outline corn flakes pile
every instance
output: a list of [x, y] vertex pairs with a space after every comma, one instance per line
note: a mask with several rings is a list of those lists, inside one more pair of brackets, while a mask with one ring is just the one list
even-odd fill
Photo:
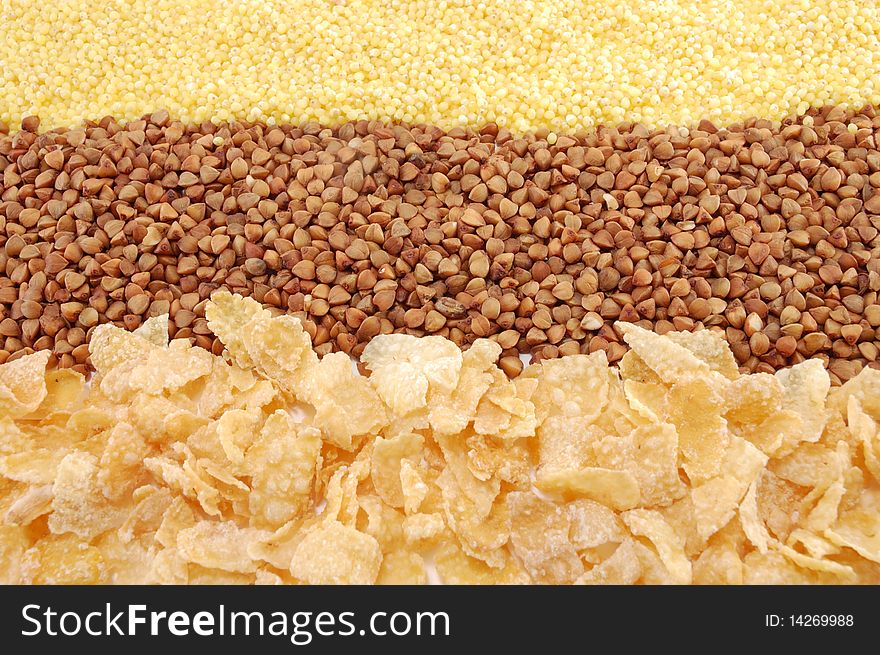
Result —
[[362, 358], [370, 377], [359, 375], [346, 355], [337, 352], [318, 360], [297, 318], [274, 315], [254, 301], [219, 290], [206, 309], [210, 327], [226, 346], [225, 358], [168, 337], [167, 317], [151, 319], [132, 334], [109, 324], [97, 327], [90, 347], [97, 372], [89, 382], [72, 370], [46, 370], [46, 350], [0, 365], [0, 581], [10, 583], [343, 583], [418, 584], [435, 573], [446, 583], [675, 583], [880, 583], [880, 372], [869, 369], [833, 392], [820, 361], [814, 359], [779, 373], [741, 375], [725, 343], [711, 331], [658, 335], [629, 324], [620, 326], [631, 349], [617, 369], [609, 367], [602, 352], [542, 361], [510, 381], [496, 365], [500, 347], [482, 339], [465, 352], [441, 337], [380, 336], [371, 341]]

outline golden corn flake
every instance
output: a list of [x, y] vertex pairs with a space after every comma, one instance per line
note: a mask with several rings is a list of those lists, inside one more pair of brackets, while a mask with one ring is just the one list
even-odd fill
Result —
[[472, 435], [466, 439], [468, 467], [475, 477], [482, 480], [494, 478], [507, 483], [516, 488], [525, 488], [530, 484], [532, 466], [530, 449], [527, 439], [510, 440], [496, 437], [480, 435]]
[[772, 546], [784, 555], [788, 559], [802, 569], [819, 573], [830, 574], [839, 578], [841, 582], [846, 583], [851, 582], [854, 575], [853, 569], [847, 565], [839, 563], [827, 558], [816, 558], [802, 553], [788, 546], [775, 542]]
[[373, 444], [371, 459], [371, 478], [376, 491], [385, 502], [393, 507], [403, 507], [405, 500], [401, 474], [404, 461], [408, 464], [409, 476], [414, 472], [413, 462], [417, 462], [422, 450], [423, 436], [416, 434], [410, 433], [396, 436], [389, 439], [378, 437]]
[[880, 515], [875, 511], [853, 510], [846, 513], [838, 520], [834, 526], [827, 529], [824, 533], [830, 541], [838, 546], [850, 548], [855, 551], [864, 558], [874, 562], [880, 563]]
[[132, 333], [159, 347], [166, 347], [169, 342], [169, 318], [167, 314], [150, 317]]
[[701, 536], [698, 524], [698, 518], [699, 514], [691, 494], [689, 494], [669, 505], [656, 510], [681, 538], [687, 556], [691, 559], [707, 547], [707, 540]]
[[336, 520], [346, 525], [355, 525], [361, 508], [358, 497], [358, 488], [365, 470], [361, 462], [356, 462], [350, 466], [344, 466], [337, 469], [326, 486], [325, 493], [325, 507], [321, 517], [325, 520]]
[[247, 552], [249, 544], [259, 538], [260, 532], [250, 528], [241, 528], [230, 521], [198, 521], [194, 526], [180, 530], [177, 535], [176, 544], [181, 557], [186, 561], [194, 563], [206, 568], [241, 573], [250, 573], [256, 571], [256, 564]]
[[256, 582], [256, 577], [254, 573], [240, 573], [230, 572], [219, 569], [215, 569], [205, 568], [195, 564], [189, 564], [187, 567], [188, 584], [195, 585], [254, 585]]
[[724, 401], [723, 389], [719, 389], [719, 380], [707, 376], [688, 378], [676, 384], [669, 390], [667, 397], [668, 409], [667, 420], [675, 425], [679, 440], [679, 446], [683, 459], [682, 466], [692, 483], [712, 478], [719, 473], [722, 459], [729, 442], [730, 435], [726, 421], [723, 417]]
[[666, 569], [672, 583], [677, 584], [690, 584], [692, 576], [692, 565], [684, 551], [684, 544], [681, 538], [658, 511], [636, 509], [623, 513], [622, 519], [634, 536], [647, 538], [655, 548], [656, 552]]
[[560, 506], [541, 499], [529, 492], [513, 492], [508, 495], [510, 507], [511, 523], [511, 544], [513, 552], [536, 582], [552, 584], [571, 583], [582, 575], [584, 567], [571, 540], [571, 521], [568, 513]]
[[528, 367], [522, 374], [523, 379], [536, 378], [540, 381], [530, 398], [535, 407], [538, 424], [542, 424], [548, 417], [571, 417], [590, 423], [600, 415], [607, 401], [608, 393], [607, 358], [602, 350], [587, 356], [569, 357], [542, 361], [538, 364]]
[[776, 376], [783, 386], [783, 404], [785, 408], [795, 412], [802, 424], [788, 434], [787, 445], [793, 447], [802, 441], [815, 442], [819, 440], [828, 418], [825, 402], [830, 388], [830, 379], [820, 360], [809, 359], [788, 369], [777, 371]]
[[219, 443], [226, 457], [232, 464], [242, 464], [244, 460], [244, 453], [250, 446], [260, 429], [263, 418], [261, 412], [233, 409], [222, 414], [216, 423], [216, 431]]
[[163, 512], [159, 526], [156, 530], [154, 536], [157, 542], [166, 548], [175, 548], [177, 535], [180, 530], [193, 526], [196, 521], [195, 513], [186, 500], [181, 496], [175, 496]]
[[215, 358], [209, 375], [203, 380], [204, 386], [196, 401], [195, 410], [202, 416], [212, 418], [216, 417], [221, 411], [231, 408], [243, 408], [242, 400], [247, 398], [248, 394], [258, 383], [258, 378], [251, 369], [242, 369], [237, 366], [228, 364], [220, 358]]
[[691, 493], [696, 524], [700, 538], [706, 540], [731, 520], [750, 486], [757, 478], [767, 461], [767, 457], [747, 440], [739, 438], [733, 438], [722, 460], [720, 475], [694, 486]]
[[403, 532], [406, 540], [413, 543], [432, 540], [439, 536], [446, 529], [446, 524], [441, 513], [417, 513], [403, 518]]
[[151, 536], [158, 530], [164, 517], [165, 513], [173, 501], [173, 496], [167, 488], [162, 488], [152, 485], [145, 485], [135, 490], [132, 494], [132, 499], [136, 504], [129, 514], [119, 530], [120, 539], [125, 542], [137, 537], [147, 534]]
[[361, 511], [356, 518], [354, 525], [358, 531], [371, 536], [378, 542], [383, 553], [393, 550], [404, 542], [403, 525], [403, 516], [399, 510], [388, 505], [377, 495], [365, 492], [358, 495], [358, 505]]
[[21, 555], [20, 563], [20, 582], [26, 584], [51, 585], [75, 585], [100, 584], [109, 582], [105, 563], [99, 549], [82, 540], [70, 533], [58, 535], [52, 534], [41, 539]]
[[252, 369], [267, 379], [275, 383], [289, 394], [298, 398], [306, 391], [300, 385], [309, 380], [323, 382], [312, 370], [318, 363], [317, 357], [311, 347], [311, 339], [298, 319], [285, 315], [275, 317], [253, 299], [230, 294], [226, 289], [220, 289], [214, 293], [205, 310], [208, 326], [223, 341], [228, 355], [237, 366], [243, 369]]
[[292, 520], [271, 533], [263, 533], [248, 545], [248, 555], [255, 560], [266, 563], [279, 570], [289, 570], [290, 564], [297, 547], [304, 537], [318, 522], [318, 517], [312, 516], [307, 519], [301, 518]]
[[101, 374], [100, 389], [108, 398], [119, 401], [127, 400], [132, 394], [140, 392], [157, 395], [174, 391], [210, 373], [214, 356], [202, 349], [190, 346], [186, 340], [175, 340], [164, 346], [157, 345], [145, 338], [109, 324], [103, 324], [94, 329], [90, 349], [96, 370]]
[[812, 488], [819, 485], [824, 481], [828, 481], [837, 476], [839, 466], [835, 451], [817, 443], [806, 442], [801, 444], [791, 453], [772, 462], [769, 468], [778, 476], [799, 486]]
[[394, 550], [384, 555], [376, 582], [381, 585], [423, 585], [427, 583], [427, 575], [424, 560], [419, 553], [406, 550]]
[[703, 551], [693, 564], [693, 583], [700, 585], [741, 585], [743, 581], [743, 566], [738, 553], [733, 545], [726, 541], [716, 545], [710, 545]]
[[403, 500], [403, 507], [406, 514], [413, 514], [418, 511], [428, 492], [428, 486], [422, 477], [416, 465], [410, 460], [405, 458], [400, 460], [400, 483], [401, 493]]
[[449, 340], [436, 336], [418, 338], [402, 334], [390, 334], [381, 339], [376, 339], [367, 344], [362, 356], [362, 361], [370, 371], [370, 380], [384, 402], [394, 413], [403, 416], [426, 406], [428, 390], [451, 393], [457, 385], [462, 365], [462, 354], [459, 348]]
[[190, 580], [188, 563], [183, 559], [175, 548], [167, 548], [158, 552], [153, 559], [145, 577], [145, 582], [152, 584], [162, 584], [173, 585], [188, 584]]
[[637, 478], [629, 471], [590, 467], [577, 469], [562, 469], [539, 473], [536, 483], [537, 487], [547, 493], [560, 495], [565, 498], [588, 498], [607, 505], [617, 510], [623, 510], [637, 507], [640, 499], [640, 490]]
[[103, 533], [94, 543], [98, 549], [107, 571], [109, 584], [137, 584], [143, 577], [143, 572], [148, 569], [155, 554], [152, 540], [148, 537], [135, 539], [123, 540], [119, 532], [111, 531]]
[[814, 584], [818, 582], [817, 577], [809, 570], [800, 568], [793, 562], [780, 553], [775, 551], [764, 553], [754, 551], [747, 554], [743, 559], [743, 583], [749, 585], [774, 585], [789, 584], [793, 585]]
[[285, 584], [285, 580], [281, 576], [274, 572], [264, 569], [258, 569], [255, 575], [254, 585], [261, 585], [269, 586], [273, 585], [281, 585]]
[[783, 409], [784, 388], [778, 377], [765, 373], [755, 373], [734, 379], [726, 389], [727, 397], [726, 401], [727, 407], [725, 415], [731, 424], [738, 427], [744, 426], [759, 425]]
[[[501, 350], [499, 344], [486, 339], [479, 339], [463, 354], [459, 377], [454, 389], [448, 391], [441, 385], [433, 385], [427, 396], [428, 421], [434, 433], [439, 436], [451, 435], [465, 430], [470, 422], [474, 421], [474, 429], [480, 433], [481, 421], [485, 421], [490, 411], [497, 420], [493, 434], [509, 429], [514, 413], [518, 418], [529, 411], [523, 407], [507, 407], [498, 402], [500, 398], [490, 397], [484, 400], [484, 396], [491, 388], [497, 393], [501, 390], [504, 395], [515, 394], [512, 382], [502, 387], [498, 374], [507, 382], [506, 378], [495, 365]], [[483, 410], [478, 412], [478, 405]]]
[[480, 434], [507, 440], [535, 437], [537, 425], [537, 419], [535, 406], [531, 399], [538, 385], [538, 380], [521, 377], [511, 381], [506, 380], [506, 376], [497, 369], [492, 376], [492, 384], [480, 400], [473, 423], [474, 431]]
[[805, 529], [797, 528], [790, 534], [786, 544], [787, 545], [799, 551], [803, 550], [808, 555], [817, 559], [822, 559], [831, 556], [840, 555], [841, 549], [825, 538], [815, 533]]
[[586, 572], [576, 580], [574, 584], [597, 585], [631, 585], [636, 583], [642, 575], [642, 565], [632, 539], [628, 538], [619, 544], [612, 554]]
[[386, 413], [369, 381], [354, 372], [348, 356], [343, 353], [331, 353], [307, 370], [309, 375], [303, 382], [299, 397], [314, 407], [314, 425], [321, 430], [327, 440], [344, 449], [351, 449], [355, 437], [373, 433], [385, 425]]
[[454, 542], [446, 542], [433, 551], [431, 559], [442, 582], [446, 584], [466, 585], [528, 584], [532, 580], [518, 559], [501, 550], [504, 563], [502, 567], [491, 567], [481, 560], [470, 557]]
[[133, 490], [138, 487], [145, 472], [143, 468], [143, 459], [150, 453], [150, 447], [139, 433], [128, 423], [120, 422], [105, 433], [106, 443], [99, 462], [96, 483], [101, 493], [105, 498], [115, 501], [131, 497]]
[[683, 379], [708, 375], [712, 369], [706, 361], [698, 356], [690, 349], [670, 339], [630, 323], [620, 323], [616, 325], [623, 335], [625, 341], [644, 363], [648, 367], [666, 384], [673, 384]]
[[671, 332], [664, 335], [667, 340], [688, 350], [701, 361], [708, 365], [711, 370], [722, 375], [727, 378], [733, 380], [739, 378], [738, 366], [732, 352], [721, 334], [710, 330], [700, 330], [692, 332]]
[[50, 351], [40, 351], [0, 365], [0, 417], [7, 416], [14, 418], [32, 412], [38, 408], [47, 394], [45, 379], [45, 373], [50, 354]]
[[560, 417], [552, 417], [545, 420], [538, 437], [538, 478], [549, 472], [590, 466], [598, 463], [594, 445], [606, 436], [605, 431], [595, 425], [591, 425], [580, 420]]
[[792, 530], [796, 528], [800, 517], [800, 509], [806, 499], [808, 491], [776, 476], [769, 470], [765, 470], [760, 477], [757, 493], [757, 500], [759, 515], [770, 532], [777, 538], [784, 541]]
[[112, 528], [118, 528], [124, 520], [124, 515], [119, 507], [112, 505], [101, 492], [99, 480], [99, 461], [95, 456], [79, 451], [74, 451], [65, 457], [59, 464], [53, 486], [52, 512], [48, 521], [49, 528], [54, 534], [73, 533], [86, 540]]
[[445, 437], [438, 439], [446, 464], [442, 472], [443, 482], [438, 477], [438, 483], [444, 492], [444, 497], [460, 497], [473, 506], [473, 511], [478, 519], [488, 515], [500, 491], [500, 482], [497, 478], [483, 479], [474, 475], [469, 465], [466, 440], [460, 435], [452, 437]]
[[568, 503], [566, 507], [570, 523], [570, 538], [572, 543], [578, 551], [585, 549], [593, 549], [611, 543], [619, 543], [623, 541], [625, 534], [623, 525], [617, 514], [607, 506], [590, 500], [582, 499]]
[[52, 509], [53, 492], [52, 485], [30, 485], [22, 494], [9, 505], [5, 515], [5, 523], [11, 528], [15, 526], [27, 526], [40, 517], [49, 513]]
[[192, 462], [180, 463], [166, 456], [145, 458], [144, 463], [146, 468], [157, 480], [176, 492], [187, 498], [198, 501], [203, 511], [210, 515], [217, 516], [221, 515], [219, 504], [221, 500], [219, 491], [206, 480], [207, 475], [201, 475]]
[[496, 363], [502, 351], [495, 341], [478, 339], [466, 352], [440, 336], [378, 335], [367, 345], [362, 359], [370, 374], [362, 377], [345, 353], [317, 356], [299, 318], [265, 309], [257, 302], [219, 289], [205, 307], [208, 325], [226, 348], [222, 357], [169, 337], [168, 316], [152, 317], [132, 333], [110, 325], [93, 329], [90, 350], [97, 371], [90, 380], [69, 370], [47, 370], [47, 351], [0, 364], [0, 583], [227, 584], [528, 584], [776, 584], [880, 583], [880, 372], [869, 368], [833, 392], [821, 361], [811, 359], [779, 373], [742, 375], [722, 337], [713, 330], [659, 335], [630, 324], [616, 326], [631, 348], [615, 369], [601, 352], [541, 361], [511, 381]]
[[30, 540], [25, 529], [14, 524], [0, 525], [0, 584], [8, 585], [17, 584], [22, 580], [21, 569], [24, 554], [30, 547]]
[[658, 505], [666, 505], [681, 497], [687, 491], [680, 478], [678, 468], [678, 435], [673, 425], [666, 423], [637, 427], [626, 436], [607, 436], [593, 443], [597, 461], [600, 466], [630, 472], [637, 481], [640, 494], [640, 505], [648, 507]]
[[250, 493], [248, 497], [248, 508], [252, 518], [251, 523], [257, 527], [278, 527], [303, 514], [311, 507], [316, 474], [321, 464], [321, 433], [313, 427], [304, 427], [294, 422], [286, 412], [278, 410], [267, 418], [259, 434], [244, 455], [244, 470], [250, 477]]
[[15, 455], [23, 452], [35, 447], [34, 440], [22, 430], [10, 416], [0, 417], [0, 454], [9, 455]]
[[46, 370], [45, 375], [46, 394], [40, 406], [28, 417], [35, 420], [44, 421], [62, 421], [65, 417], [75, 412], [80, 407], [86, 392], [86, 382], [84, 376], [78, 372], [71, 369]]
[[331, 521], [324, 525], [318, 527], [304, 537], [294, 552], [290, 565], [290, 571], [294, 577], [310, 584], [371, 584], [376, 581], [382, 561], [382, 554], [378, 542], [372, 537], [335, 521]]
[[219, 289], [212, 294], [211, 301], [206, 305], [205, 314], [210, 329], [223, 343], [228, 354], [242, 368], [246, 369], [255, 366], [243, 341], [250, 335], [248, 329], [258, 324], [266, 324], [271, 322], [272, 317], [270, 312], [262, 308], [260, 304], [250, 298], [231, 293], [225, 289]]
[[90, 338], [89, 347], [91, 362], [99, 375], [105, 375], [119, 365], [124, 363], [135, 364], [147, 359], [150, 353], [161, 348], [144, 337], [126, 331], [106, 323], [95, 328]]
[[0, 456], [0, 477], [15, 481], [38, 485], [51, 483], [55, 479], [59, 465], [66, 453], [62, 450], [50, 450], [43, 448], [37, 448], [32, 450], [25, 450]]
[[302, 374], [302, 369], [318, 360], [311, 348], [311, 340], [299, 321], [288, 316], [274, 316], [253, 299], [231, 294], [226, 289], [219, 289], [212, 296], [211, 301], [206, 306], [205, 313], [209, 328], [223, 343], [231, 359], [243, 369], [254, 368], [270, 379], [291, 391]]
[[[504, 554], [499, 549], [509, 540], [510, 530], [508, 509], [505, 503], [494, 503], [499, 491], [500, 485], [487, 485], [475, 479], [470, 493], [461, 487], [452, 467], [448, 465], [437, 478], [437, 484], [442, 492], [444, 516], [448, 525], [455, 533], [463, 549], [468, 555], [485, 561], [491, 566], [499, 566]], [[474, 490], [482, 489], [479, 495], [474, 495]]]
[[743, 530], [753, 545], [762, 554], [767, 552], [772, 539], [759, 513], [757, 498], [758, 480], [754, 480], [751, 484], [739, 508], [739, 516]]
[[[625, 379], [623, 383], [624, 394], [628, 404], [635, 416], [654, 424], [661, 422], [661, 417], [666, 415], [666, 407], [667, 387], [657, 382], [647, 382], [636, 379]], [[623, 359], [631, 361], [638, 359], [636, 355], [630, 350]]]
[[847, 403], [847, 421], [849, 429], [854, 439], [861, 448], [867, 470], [873, 477], [876, 482], [880, 483], [880, 434], [877, 423], [863, 410], [859, 399], [855, 396], [850, 396]]

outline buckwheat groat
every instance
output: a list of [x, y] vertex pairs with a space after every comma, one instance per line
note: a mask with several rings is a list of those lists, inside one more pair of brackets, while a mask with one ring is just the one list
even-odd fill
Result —
[[872, 107], [857, 113], [830, 106], [777, 127], [762, 119], [720, 128], [707, 121], [692, 129], [625, 124], [578, 135], [535, 133], [520, 138], [494, 124], [477, 130], [357, 122], [330, 128], [311, 123], [301, 127], [247, 123], [186, 125], [160, 112], [123, 125], [109, 118], [82, 128], [37, 134], [38, 121], [27, 118], [24, 130], [0, 139], [3, 190], [0, 214], [0, 359], [50, 348], [61, 366], [88, 366], [87, 339], [96, 325], [109, 322], [134, 330], [148, 317], [170, 312], [173, 334], [215, 351], [219, 348], [204, 319], [204, 301], [219, 286], [253, 297], [275, 311], [298, 315], [321, 355], [336, 349], [358, 356], [372, 336], [394, 332], [443, 335], [463, 348], [483, 336], [501, 344], [503, 370], [515, 375], [520, 352], [542, 359], [603, 349], [613, 363], [627, 350], [614, 321], [637, 323], [655, 331], [712, 329], [723, 333], [743, 370], [769, 372], [817, 356], [828, 366], [834, 384], [877, 362], [880, 319], [880, 154], [876, 142], [880, 121]]

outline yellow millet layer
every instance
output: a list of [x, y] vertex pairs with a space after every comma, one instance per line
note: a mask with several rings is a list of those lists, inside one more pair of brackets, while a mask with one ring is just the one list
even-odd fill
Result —
[[245, 119], [332, 123], [362, 118], [432, 123], [445, 127], [493, 122], [520, 132], [540, 128], [565, 132], [620, 121], [689, 125], [705, 117], [726, 124], [751, 115], [777, 119], [827, 102], [852, 106], [880, 103], [880, 4], [874, 0], [428, 0], [60, 0], [0, 0], [0, 120], [16, 124], [24, 115], [39, 114], [45, 127], [67, 126], [107, 114], [130, 119], [159, 107], [186, 121]]

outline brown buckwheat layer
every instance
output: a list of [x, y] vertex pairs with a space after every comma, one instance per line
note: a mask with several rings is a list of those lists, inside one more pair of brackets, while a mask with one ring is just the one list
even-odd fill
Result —
[[170, 312], [172, 333], [219, 353], [223, 347], [209, 331], [203, 310], [211, 292], [222, 286], [302, 319], [320, 355], [338, 349], [358, 356], [369, 338], [381, 333], [441, 334], [465, 348], [478, 337], [493, 337], [504, 349], [501, 365], [511, 376], [521, 370], [520, 352], [540, 359], [601, 349], [615, 362], [627, 349], [613, 321], [634, 322], [659, 332], [708, 328], [723, 332], [743, 370], [770, 372], [812, 356], [824, 359], [836, 384], [877, 363], [880, 277], [880, 115], [871, 106], [857, 113], [829, 106], [777, 126], [759, 119], [721, 129], [705, 121], [695, 129], [650, 130], [636, 123], [568, 136], [542, 132], [519, 138], [493, 125], [473, 130], [357, 122], [330, 128], [311, 123], [300, 127], [248, 123], [183, 125], [161, 111], [123, 126], [109, 117], [81, 128], [37, 133], [40, 121], [29, 117], [15, 135], [0, 125], [0, 272], [0, 362], [40, 349], [52, 349], [60, 367], [89, 368], [87, 341], [95, 325], [110, 322], [133, 330], [148, 317]]

